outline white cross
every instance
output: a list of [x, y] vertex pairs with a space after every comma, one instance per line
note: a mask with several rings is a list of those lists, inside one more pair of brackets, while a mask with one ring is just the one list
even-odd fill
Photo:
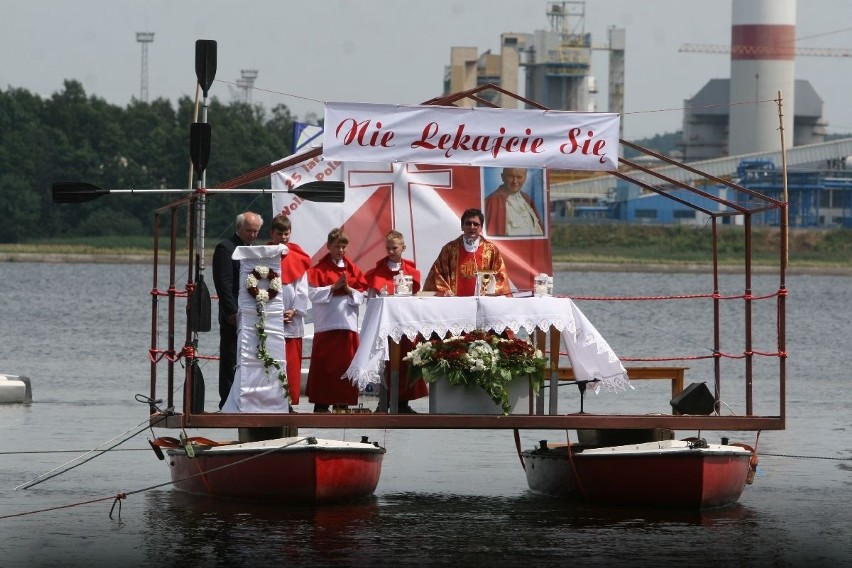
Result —
[[390, 202], [391, 227], [403, 234], [406, 243], [410, 245], [412, 258], [416, 258], [416, 243], [414, 239], [414, 221], [412, 215], [412, 188], [417, 187], [422, 187], [434, 189], [452, 189], [452, 169], [430, 170], [420, 170], [415, 164], [390, 163], [386, 164], [376, 164], [377, 168], [373, 170], [360, 169], [347, 171], [347, 187], [351, 189], [387, 186], [391, 185]]

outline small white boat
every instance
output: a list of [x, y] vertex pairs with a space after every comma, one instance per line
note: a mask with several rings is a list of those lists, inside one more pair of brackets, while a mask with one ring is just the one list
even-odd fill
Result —
[[32, 402], [32, 391], [30, 379], [29, 377], [5, 374], [0, 373], [0, 403], [21, 403], [28, 404]]

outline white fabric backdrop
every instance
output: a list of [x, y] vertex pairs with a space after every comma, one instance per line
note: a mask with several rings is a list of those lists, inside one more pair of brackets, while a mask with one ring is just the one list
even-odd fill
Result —
[[[238, 298], [238, 359], [234, 382], [222, 412], [266, 413], [279, 412], [289, 412], [289, 405], [278, 377], [278, 371], [273, 367], [265, 370], [263, 361], [257, 357], [258, 337], [256, 326], [259, 320], [257, 313], [255, 298], [250, 295], [245, 284], [247, 276], [258, 266], [267, 266], [280, 275], [280, 260], [282, 252], [287, 250], [284, 245], [269, 246], [237, 247], [232, 258], [241, 261], [240, 278], [241, 286]], [[281, 366], [282, 370], [286, 368], [283, 329], [283, 308], [282, 294], [265, 303], [265, 329], [267, 336], [266, 347], [268, 352]], [[270, 280], [264, 279], [259, 282], [258, 289], [267, 289]]]

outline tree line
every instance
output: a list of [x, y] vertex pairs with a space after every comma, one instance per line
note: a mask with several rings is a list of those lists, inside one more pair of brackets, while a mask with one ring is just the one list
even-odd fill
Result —
[[[66, 79], [62, 90], [45, 99], [20, 88], [0, 89], [0, 219], [0, 243], [18, 243], [39, 235], [52, 238], [91, 236], [96, 237], [153, 235], [153, 210], [177, 198], [175, 194], [116, 195], [81, 204], [53, 204], [50, 194], [51, 184], [58, 181], [85, 181], [107, 189], [132, 189], [187, 188], [196, 184], [190, 180], [189, 129], [196, 112], [196, 101], [184, 96], [174, 105], [164, 98], [145, 103], [134, 99], [123, 108], [86, 94], [80, 82]], [[260, 105], [235, 102], [224, 104], [214, 97], [207, 112], [212, 131], [210, 162], [205, 176], [208, 188], [290, 155], [294, 118], [284, 104], [267, 111]], [[238, 212], [251, 208], [265, 214], [269, 206], [269, 196], [220, 194], [208, 201], [207, 225], [212, 235], [226, 230]], [[249, 187], [269, 187], [269, 177], [253, 183]]]

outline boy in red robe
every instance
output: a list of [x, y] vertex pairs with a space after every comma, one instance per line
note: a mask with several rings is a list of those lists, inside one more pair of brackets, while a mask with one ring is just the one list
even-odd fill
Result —
[[[399, 231], [392, 230], [386, 235], [386, 244], [387, 256], [378, 261], [375, 267], [365, 274], [368, 287], [368, 296], [373, 297], [379, 295], [384, 291], [389, 295], [395, 295], [395, 287], [394, 278], [400, 274], [412, 276], [413, 282], [412, 294], [416, 294], [420, 289], [420, 272], [412, 261], [401, 257], [406, 248], [403, 235]], [[416, 413], [410, 406], [410, 401], [428, 395], [428, 389], [424, 380], [420, 379], [409, 385], [407, 365], [402, 365], [399, 374], [399, 391], [398, 400], [400, 413]], [[413, 347], [413, 342], [403, 335], [400, 342], [400, 355], [405, 356]], [[390, 382], [390, 368], [386, 365], [385, 374], [385, 389], [389, 388]], [[384, 407], [380, 406], [379, 411], [386, 411]]]
[[344, 255], [350, 239], [341, 229], [335, 228], [329, 234], [327, 240], [328, 253], [307, 272], [310, 300], [313, 306], [314, 336], [307, 386], [308, 400], [314, 404], [314, 412], [328, 412], [330, 404], [339, 410], [358, 403], [359, 389], [344, 376], [359, 346], [358, 324], [359, 306], [364, 302], [367, 285], [362, 271]]
[[286, 367], [291, 404], [299, 404], [301, 387], [304, 321], [308, 308], [308, 294], [307, 271], [311, 264], [311, 258], [300, 246], [290, 241], [292, 225], [288, 215], [278, 215], [272, 221], [270, 229], [270, 244], [284, 244], [289, 250], [282, 256], [280, 274], [282, 285], [282, 296], [284, 304], [284, 327]]

